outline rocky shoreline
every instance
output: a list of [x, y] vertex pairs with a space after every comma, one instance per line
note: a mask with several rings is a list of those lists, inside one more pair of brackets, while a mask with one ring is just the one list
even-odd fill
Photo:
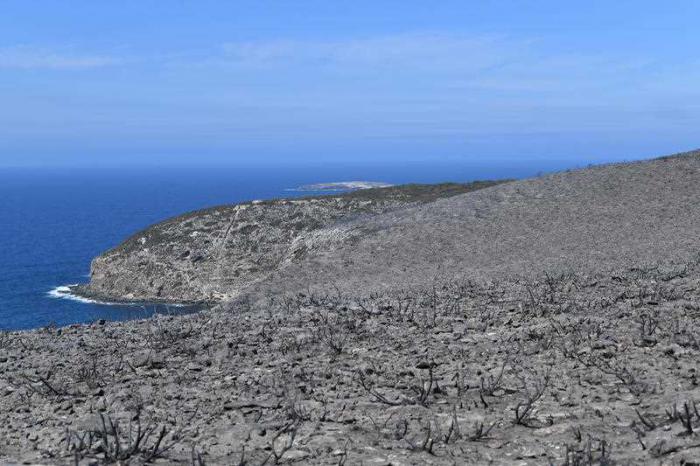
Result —
[[93, 301], [97, 303], [112, 304], [125, 304], [129, 305], [146, 304], [169, 305], [171, 306], [182, 307], [200, 306], [204, 308], [213, 306], [219, 303], [212, 301], [197, 300], [185, 301], [154, 297], [145, 301], [134, 300], [112, 295], [98, 291], [86, 284], [79, 284], [69, 286], [70, 293], [77, 297]]

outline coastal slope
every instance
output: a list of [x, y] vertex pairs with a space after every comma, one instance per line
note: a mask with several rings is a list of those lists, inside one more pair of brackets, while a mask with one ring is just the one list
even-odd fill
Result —
[[[123, 299], [160, 290], [159, 297], [206, 297], [210, 288], [224, 295], [225, 303], [191, 314], [0, 333], [0, 464], [419, 464], [452, 465], [697, 464], [700, 336], [700, 151], [643, 162], [602, 166], [474, 189], [475, 185], [407, 186], [303, 200], [245, 204], [192, 213], [149, 228], [96, 260], [90, 287]], [[238, 282], [211, 284], [203, 266], [241, 271]], [[190, 281], [187, 288], [157, 282], [177, 270]], [[264, 271], [251, 272], [242, 266], [271, 259]], [[295, 229], [292, 222], [318, 220], [315, 226]]]
[[484, 280], [566, 271], [596, 272], [666, 261], [684, 261], [699, 251], [697, 241], [700, 223], [700, 152], [696, 151], [642, 162], [603, 165], [504, 183], [485, 182], [468, 184], [414, 185], [357, 191], [340, 195], [252, 202], [209, 209], [171, 219], [143, 231], [93, 261], [90, 283], [76, 290], [81, 294], [104, 300], [188, 302], [221, 302], [241, 298], [292, 293], [313, 289], [368, 294], [384, 290], [431, 286], [434, 281], [466, 278]]
[[563, 172], [504, 184], [340, 225], [335, 228], [333, 239], [313, 244], [298, 253], [297, 260], [278, 270], [259, 286], [260, 293], [296, 292], [310, 287], [320, 291], [339, 288], [347, 292], [368, 294], [385, 290], [432, 286], [433, 282], [467, 278], [485, 281], [509, 277], [531, 277], [539, 274], [571, 271], [593, 273], [663, 262], [685, 261], [700, 251], [700, 202], [700, 152], [696, 151], [642, 162], [613, 164]]
[[118, 246], [93, 259], [90, 284], [76, 287], [73, 291], [83, 296], [103, 301], [196, 302], [219, 302], [238, 295], [252, 285], [265, 279], [273, 272], [296, 260], [303, 251], [322, 241], [338, 241], [341, 224], [368, 218], [403, 208], [431, 203], [437, 199], [450, 197], [493, 186], [502, 182], [483, 181], [465, 184], [449, 183], [430, 185], [409, 185], [352, 191], [333, 195], [248, 202], [197, 211], [164, 221], [134, 235]]

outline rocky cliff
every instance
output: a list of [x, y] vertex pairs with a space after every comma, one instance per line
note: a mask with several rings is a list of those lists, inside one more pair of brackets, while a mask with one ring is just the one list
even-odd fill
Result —
[[420, 205], [495, 185], [500, 182], [476, 182], [467, 184], [410, 185], [354, 191], [337, 195], [247, 202], [235, 205], [217, 207], [191, 213], [162, 222], [136, 234], [120, 245], [98, 257], [92, 262], [90, 283], [75, 290], [80, 294], [101, 300], [110, 301], [216, 302], [235, 296], [255, 283], [265, 279], [269, 274], [294, 262], [321, 243], [330, 244], [341, 242], [347, 234], [340, 225], [407, 207]]

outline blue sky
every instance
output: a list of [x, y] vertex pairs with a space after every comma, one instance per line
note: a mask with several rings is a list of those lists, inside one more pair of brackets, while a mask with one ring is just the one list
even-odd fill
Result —
[[700, 1], [411, 1], [183, 1], [91, 1], [11, 0], [0, 2], [0, 166], [220, 163], [339, 161], [418, 161], [560, 159], [589, 162], [639, 158], [699, 147], [700, 109]]

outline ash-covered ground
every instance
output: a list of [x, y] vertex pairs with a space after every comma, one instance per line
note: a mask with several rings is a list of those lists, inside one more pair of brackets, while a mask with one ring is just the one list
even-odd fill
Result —
[[700, 259], [682, 263], [657, 265], [594, 276], [560, 273], [542, 274], [536, 279], [478, 283], [437, 278], [429, 287], [354, 298], [330, 289], [323, 293], [278, 296], [259, 307], [209, 311], [195, 315], [0, 334], [0, 461], [50, 464], [139, 463], [222, 464], [497, 464], [696, 464], [700, 456], [698, 364], [700, 353]]

